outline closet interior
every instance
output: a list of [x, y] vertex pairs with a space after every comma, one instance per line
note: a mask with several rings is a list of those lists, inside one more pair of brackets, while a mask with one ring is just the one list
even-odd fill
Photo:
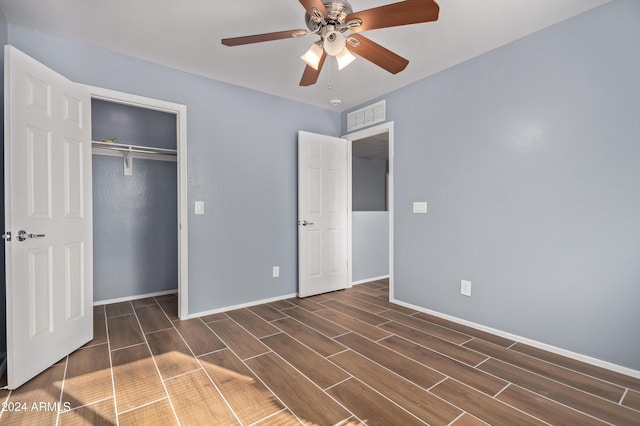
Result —
[[98, 304], [155, 295], [178, 293], [178, 249], [177, 126], [175, 114], [92, 98], [92, 130], [94, 278], [94, 303]]
[[389, 133], [385, 132], [380, 134], [357, 140], [352, 141], [352, 283], [359, 283], [389, 277]]

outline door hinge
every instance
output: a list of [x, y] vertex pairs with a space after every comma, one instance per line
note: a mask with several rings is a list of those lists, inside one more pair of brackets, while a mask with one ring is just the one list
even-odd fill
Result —
[[7, 232], [2, 234], [2, 237], [5, 241], [10, 242], [11, 240], [11, 232]]

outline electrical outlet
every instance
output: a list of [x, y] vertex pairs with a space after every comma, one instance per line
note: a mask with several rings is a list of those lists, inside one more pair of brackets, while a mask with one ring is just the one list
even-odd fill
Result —
[[272, 273], [272, 277], [274, 278], [278, 278], [280, 275], [280, 271], [279, 266], [273, 266]]
[[469, 281], [463, 280], [461, 280], [460, 292], [462, 295], [469, 296], [470, 298], [471, 294], [471, 284], [473, 284]]
[[427, 212], [427, 202], [413, 202], [413, 208], [412, 210], [414, 214], [426, 214]]

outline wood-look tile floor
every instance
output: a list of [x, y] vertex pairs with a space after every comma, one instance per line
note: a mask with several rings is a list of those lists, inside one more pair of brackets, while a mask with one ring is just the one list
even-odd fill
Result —
[[[389, 303], [387, 281], [375, 281], [346, 290], [303, 299], [291, 299], [185, 321], [177, 320], [175, 295], [95, 307], [95, 339], [15, 391], [0, 391], [0, 400], [4, 401], [0, 424], [52, 425], [83, 424], [157, 425], [162, 424], [350, 425], [354, 424], [511, 425], [547, 424], [562, 425], [640, 425], [640, 379], [626, 376]], [[64, 409], [59, 412], [50, 409], [32, 410], [33, 403], [60, 403]], [[15, 411], [15, 407], [26, 407], [27, 411]]]

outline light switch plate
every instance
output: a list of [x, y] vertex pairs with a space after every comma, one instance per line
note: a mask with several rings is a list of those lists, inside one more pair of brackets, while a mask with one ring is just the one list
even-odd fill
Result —
[[461, 288], [460, 293], [465, 296], [471, 296], [471, 282], [466, 280], [461, 280]]
[[427, 212], [427, 202], [413, 202], [413, 213], [416, 214], [426, 214]]
[[273, 266], [272, 275], [273, 278], [278, 278], [280, 275], [280, 271], [279, 266]]
[[195, 214], [198, 215], [204, 215], [204, 201], [195, 201]]

